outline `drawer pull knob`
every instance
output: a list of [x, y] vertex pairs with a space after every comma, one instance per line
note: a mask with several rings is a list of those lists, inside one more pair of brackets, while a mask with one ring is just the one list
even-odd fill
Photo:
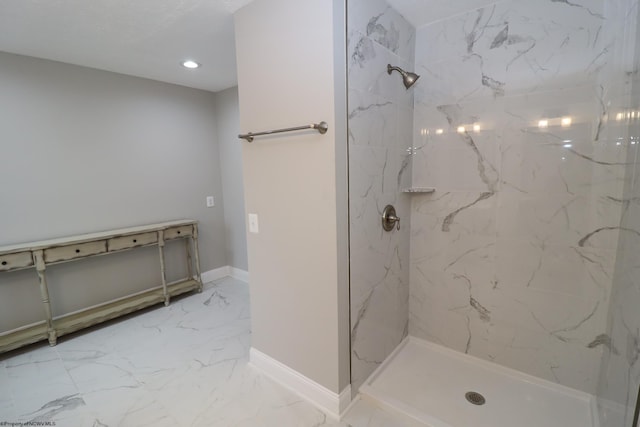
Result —
[[76, 253], [80, 253], [80, 249], [76, 249], [75, 251]]
[[3, 266], [8, 264], [7, 261], [2, 261], [2, 264]]
[[137, 239], [133, 239], [133, 242], [136, 243], [137, 243]]

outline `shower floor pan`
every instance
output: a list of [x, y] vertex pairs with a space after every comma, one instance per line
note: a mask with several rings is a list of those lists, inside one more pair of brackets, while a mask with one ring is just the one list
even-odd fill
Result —
[[[593, 427], [590, 395], [476, 358], [449, 349], [414, 337], [408, 337], [398, 347], [370, 377], [360, 390], [363, 399], [371, 401], [384, 409], [425, 426], [438, 427]], [[470, 392], [478, 394], [466, 395]]]

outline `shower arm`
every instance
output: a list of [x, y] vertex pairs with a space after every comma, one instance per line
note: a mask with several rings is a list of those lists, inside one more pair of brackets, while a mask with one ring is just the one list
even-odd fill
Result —
[[399, 67], [388, 64], [387, 70], [388, 74], [391, 74], [392, 71], [398, 71], [402, 76], [406, 75], [406, 72], [402, 69]]

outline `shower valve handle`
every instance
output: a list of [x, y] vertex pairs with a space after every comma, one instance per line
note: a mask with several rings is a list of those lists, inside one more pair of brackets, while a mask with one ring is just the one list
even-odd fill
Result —
[[389, 216], [388, 218], [388, 222], [389, 221], [396, 224], [396, 229], [399, 230], [400, 228], [400, 218], [395, 216]]
[[382, 226], [385, 231], [391, 231], [395, 226], [398, 231], [400, 228], [400, 219], [397, 215], [395, 209], [392, 205], [387, 205], [384, 209], [382, 215]]

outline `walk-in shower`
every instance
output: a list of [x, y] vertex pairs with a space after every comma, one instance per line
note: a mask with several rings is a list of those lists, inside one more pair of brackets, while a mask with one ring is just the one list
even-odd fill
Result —
[[[569, 426], [630, 427], [640, 378], [640, 311], [640, 263], [635, 255], [640, 248], [640, 191], [635, 161], [640, 138], [640, 80], [638, 44], [638, 0], [596, 0], [531, 2], [526, 0], [440, 2], [442, 7], [404, 0], [348, 0], [348, 77], [352, 390], [384, 406], [393, 400], [397, 412], [440, 426]], [[386, 205], [393, 205], [404, 226], [383, 231], [381, 220]], [[404, 87], [388, 75], [395, 71], [402, 75]]]

